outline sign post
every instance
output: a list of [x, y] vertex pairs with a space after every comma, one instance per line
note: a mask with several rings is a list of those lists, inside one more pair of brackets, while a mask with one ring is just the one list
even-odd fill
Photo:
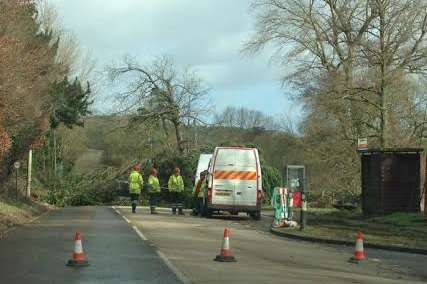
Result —
[[14, 166], [16, 174], [16, 194], [15, 198], [16, 196], [16, 201], [18, 201], [18, 174], [20, 166], [21, 166], [19, 161], [16, 161], [14, 164]]

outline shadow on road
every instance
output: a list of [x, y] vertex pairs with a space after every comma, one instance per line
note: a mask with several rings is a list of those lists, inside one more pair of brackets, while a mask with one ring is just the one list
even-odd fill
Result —
[[211, 219], [223, 220], [232, 221], [242, 221], [253, 220], [249, 217], [251, 216], [243, 215], [234, 215], [224, 214], [221, 214], [217, 215], [212, 215]]

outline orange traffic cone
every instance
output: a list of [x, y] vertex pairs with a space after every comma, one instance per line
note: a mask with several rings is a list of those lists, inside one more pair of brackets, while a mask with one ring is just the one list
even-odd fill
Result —
[[232, 262], [236, 261], [235, 257], [232, 255], [229, 243], [230, 233], [230, 229], [226, 228], [224, 230], [224, 236], [222, 244], [222, 247], [219, 255], [216, 256], [215, 261], [226, 262]]
[[74, 240], [75, 240], [75, 243], [74, 252], [72, 256], [73, 258], [68, 261], [67, 266], [73, 266], [75, 267], [86, 266], [90, 265], [83, 251], [82, 240], [81, 236], [79, 232], [76, 232]]
[[365, 255], [363, 243], [364, 236], [363, 235], [361, 232], [358, 232], [356, 237], [356, 241], [354, 255], [350, 260], [350, 261], [355, 262], [359, 262], [365, 259]]

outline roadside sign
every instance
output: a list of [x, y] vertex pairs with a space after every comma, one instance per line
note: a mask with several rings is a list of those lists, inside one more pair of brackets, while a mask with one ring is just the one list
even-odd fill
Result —
[[359, 137], [358, 142], [357, 150], [361, 151], [368, 150], [368, 139], [366, 138], [360, 138]]
[[16, 161], [14, 164], [14, 168], [17, 169], [21, 168], [19, 167], [21, 166], [19, 161]]

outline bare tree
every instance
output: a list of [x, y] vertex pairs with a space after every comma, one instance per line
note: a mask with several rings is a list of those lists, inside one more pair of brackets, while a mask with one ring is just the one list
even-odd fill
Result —
[[[245, 51], [256, 52], [268, 44], [276, 46], [276, 56], [290, 72], [285, 75], [284, 80], [301, 89], [304, 95], [323, 95], [329, 98], [324, 103], [332, 107], [331, 111], [339, 122], [343, 122], [340, 127], [344, 138], [353, 143], [358, 136], [376, 137], [381, 148], [389, 146], [393, 117], [392, 111], [399, 102], [391, 99], [397, 80], [401, 83], [407, 83], [410, 76], [418, 79], [426, 74], [427, 59], [426, 42], [427, 20], [427, 0], [359, 0], [355, 1], [341, 0], [260, 0], [253, 3], [253, 7], [257, 13], [257, 34], [245, 45]], [[422, 119], [416, 125], [425, 125], [426, 121]]]
[[220, 113], [215, 115], [215, 123], [222, 126], [239, 128], [243, 129], [260, 128], [271, 130], [277, 130], [279, 127], [274, 118], [265, 114], [260, 111], [253, 110], [243, 107], [238, 108], [236, 107], [228, 107]]
[[208, 90], [203, 84], [202, 80], [195, 73], [188, 69], [184, 70], [178, 70], [170, 57], [162, 56], [147, 64], [140, 64], [129, 57], [125, 57], [122, 65], [108, 67], [109, 76], [112, 82], [116, 82], [120, 79], [127, 83], [128, 87], [126, 91], [120, 93], [118, 98], [123, 108], [121, 111], [131, 112], [132, 116], [132, 122], [137, 123], [145, 123], [162, 125], [167, 133], [168, 124], [173, 126], [177, 148], [180, 153], [184, 151], [184, 141], [181, 128], [188, 120], [204, 123], [203, 118], [209, 111], [209, 101], [207, 96]]
[[[62, 24], [59, 18], [58, 13], [54, 6], [47, 0], [36, 0], [37, 8], [37, 19], [40, 31], [52, 34], [52, 44], [58, 41], [58, 48], [56, 58], [57, 63], [61, 65], [66, 73], [71, 77], [75, 76], [79, 78], [81, 82], [89, 81], [92, 73], [95, 67], [95, 61], [92, 56], [91, 53], [81, 48], [77, 38], [74, 33], [68, 30], [64, 29]], [[92, 88], [94, 87], [95, 82], [91, 82]]]

